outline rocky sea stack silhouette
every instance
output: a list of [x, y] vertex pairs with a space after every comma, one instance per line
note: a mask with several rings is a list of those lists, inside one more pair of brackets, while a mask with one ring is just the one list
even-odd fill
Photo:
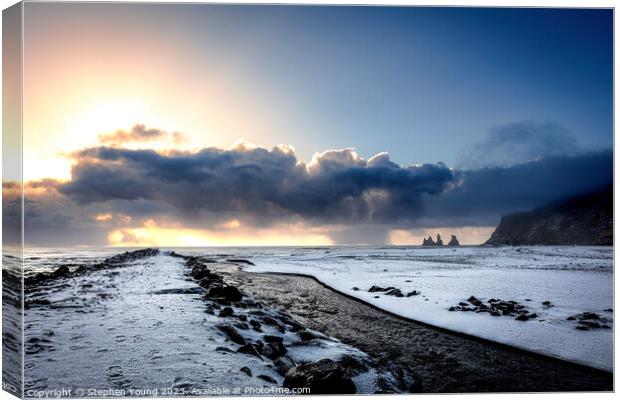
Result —
[[[433, 240], [432, 236], [428, 235], [430, 236], [428, 238], [424, 238], [423, 241], [422, 246], [444, 246], [444, 244], [440, 234], [437, 234], [436, 239], [437, 240]], [[451, 238], [448, 244], [448, 246], [458, 246], [460, 245], [456, 235], [451, 235]]]

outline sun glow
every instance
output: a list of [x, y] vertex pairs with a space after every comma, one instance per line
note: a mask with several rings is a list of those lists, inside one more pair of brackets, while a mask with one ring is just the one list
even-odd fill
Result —
[[226, 229], [219, 231], [213, 231], [197, 229], [173, 227], [159, 227], [150, 222], [147, 226], [136, 228], [127, 228], [117, 229], [109, 233], [108, 238], [109, 245], [115, 247], [171, 246], [194, 246], [198, 247], [215, 246], [298, 246], [321, 245], [332, 245], [333, 241], [324, 233], [310, 229], [296, 226], [290, 226], [267, 229], [230, 229]]

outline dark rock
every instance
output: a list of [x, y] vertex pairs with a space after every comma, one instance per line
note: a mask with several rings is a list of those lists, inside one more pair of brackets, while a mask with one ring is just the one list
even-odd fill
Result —
[[227, 259], [226, 261], [233, 263], [238, 263], [250, 265], [255, 265], [255, 264], [248, 260], [244, 259]]
[[357, 291], [359, 291], [359, 288], [357, 287], [353, 287], [352, 290]]
[[298, 336], [299, 335], [302, 341], [309, 341], [315, 339], [325, 339], [323, 340], [329, 339], [328, 337], [318, 332], [309, 330], [310, 329], [303, 329], [299, 331], [298, 332]]
[[436, 245], [431, 236], [430, 236], [427, 238], [423, 239], [422, 247], [423, 246], [434, 246]]
[[414, 379], [414, 381], [409, 387], [409, 393], [422, 393], [422, 384], [420, 379]]
[[226, 324], [221, 324], [223, 325], [219, 325], [216, 327], [226, 334], [229, 339], [235, 343], [242, 345], [243, 345], [247, 344], [245, 340], [233, 326]]
[[368, 366], [359, 359], [355, 357], [345, 354], [337, 361], [340, 365], [345, 371], [345, 376], [352, 376], [358, 374], [362, 372], [366, 372], [369, 370]]
[[468, 297], [468, 302], [474, 305], [475, 306], [481, 306], [482, 304], [482, 302], [480, 300], [473, 296], [472, 295], [469, 299]]
[[518, 316], [514, 319], [521, 321], [527, 321], [528, 319], [528, 317], [524, 314], [522, 314]]
[[243, 295], [242, 294], [236, 287], [232, 286], [228, 285], [230, 286], [225, 286], [222, 291], [222, 296], [227, 300], [233, 302], [238, 302], [242, 299]]
[[254, 345], [250, 344], [246, 344], [241, 347], [236, 351], [239, 353], [247, 354], [253, 356], [254, 356], [260, 359], [262, 359], [262, 358]]
[[265, 381], [273, 384], [277, 384], [277, 381], [271, 377], [266, 375], [258, 375], [257, 377]]
[[581, 314], [576, 315], [578, 316], [576, 317], [581, 320], [596, 320], [600, 319], [600, 316], [598, 314], [591, 312], [585, 312]]
[[264, 316], [262, 319], [263, 323], [269, 325], [274, 326], [282, 333], [286, 332], [285, 331], [285, 327], [283, 325], [273, 318], [269, 316]]
[[267, 343], [281, 343], [283, 342], [283, 338], [278, 336], [270, 335], [264, 335], [263, 338]]
[[239, 329], [245, 330], [249, 330], [249, 328], [250, 328], [248, 324], [243, 322], [237, 322], [239, 323], [235, 323], [234, 326]]
[[222, 293], [223, 287], [221, 284], [214, 284], [210, 283], [208, 291], [206, 295], [208, 297], [214, 298], [215, 297], [220, 297]]
[[223, 346], [219, 346], [217, 347], [216, 347], [215, 351], [226, 352], [230, 353], [234, 353], [234, 350], [231, 349]]
[[207, 278], [211, 276], [211, 275], [210, 271], [204, 266], [200, 265], [193, 268], [191, 273], [190, 274], [193, 278], [200, 281], [201, 280], [205, 278]]
[[406, 297], [408, 297], [415, 296], [420, 294], [420, 291], [414, 290], [412, 291], [407, 293]]
[[457, 235], [451, 235], [451, 238], [448, 244], [448, 246], [460, 246], [460, 244], [456, 236]]
[[581, 325], [588, 326], [586, 327], [593, 328], [600, 328], [601, 325], [599, 323], [590, 321], [583, 320], [578, 322]]
[[386, 295], [397, 297], [404, 297], [404, 296], [400, 289], [398, 289], [393, 287], [389, 287], [385, 292]]
[[270, 342], [263, 346], [261, 350], [261, 354], [270, 359], [273, 360], [285, 355], [287, 351], [286, 347], [284, 346], [282, 342]]
[[381, 287], [373, 285], [372, 287], [368, 289], [368, 292], [373, 293], [378, 292], [382, 292], [388, 289]]
[[289, 370], [293, 368], [297, 365], [294, 361], [293, 359], [288, 356], [281, 356], [273, 361], [274, 366], [280, 375], [284, 376]]
[[439, 233], [438, 235], [437, 233], [436, 246], [443, 246], [443, 242], [441, 237]]
[[613, 186], [611, 182], [608, 186], [597, 191], [577, 196], [528, 211], [503, 216], [499, 225], [485, 244], [492, 245], [613, 245]]
[[252, 329], [258, 332], [262, 332], [262, 328], [261, 330], [262, 325], [257, 321], [253, 319], [249, 321], [249, 322], [252, 327]]
[[577, 324], [576, 329], [581, 330], [587, 331], [590, 329], [586, 326], [582, 325], [578, 325]]
[[70, 269], [66, 266], [61, 266], [53, 272], [50, 276], [53, 278], [55, 278], [66, 277], [70, 275]]
[[250, 368], [246, 366], [240, 368], [240, 371], [243, 372], [250, 377], [252, 377], [252, 373]]
[[332, 360], [328, 359], [323, 359], [319, 361], [295, 367], [291, 369], [286, 373], [283, 386], [290, 388], [298, 388], [302, 387], [309, 388], [311, 394], [352, 394], [356, 393], [356, 388], [352, 380], [344, 375], [344, 370], [339, 364]]
[[230, 307], [226, 307], [222, 309], [219, 314], [220, 317], [229, 317], [233, 316], [234, 312], [232, 308]]

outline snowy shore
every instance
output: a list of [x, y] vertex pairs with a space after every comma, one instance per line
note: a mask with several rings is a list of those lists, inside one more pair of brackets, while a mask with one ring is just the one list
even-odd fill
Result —
[[[264, 255], [251, 258], [256, 265], [243, 267], [250, 272], [275, 272], [308, 274], [336, 290], [358, 298], [387, 311], [422, 322], [609, 371], [613, 370], [613, 329], [603, 328], [578, 329], [580, 319], [570, 317], [586, 312], [594, 313], [604, 321], [603, 325], [613, 328], [613, 249], [609, 247], [463, 247], [459, 248], [333, 248], [300, 250], [276, 256]], [[510, 315], [492, 316], [487, 313], [449, 311], [450, 307], [466, 304], [471, 295], [486, 303], [490, 298], [518, 302], [537, 318], [521, 321]], [[372, 286], [398, 288], [404, 297], [391, 296], [383, 292], [368, 292]], [[415, 291], [420, 294], [405, 297]]]

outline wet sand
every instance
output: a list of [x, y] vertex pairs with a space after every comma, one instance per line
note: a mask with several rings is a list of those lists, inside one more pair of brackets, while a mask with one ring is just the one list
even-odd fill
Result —
[[486, 392], [602, 391], [613, 391], [613, 374], [603, 371], [547, 357], [461, 334], [448, 331], [386, 313], [376, 308], [334, 291], [310, 277], [295, 275], [249, 273], [231, 265], [219, 264], [211, 267], [224, 275], [225, 279], [256, 299], [287, 312], [304, 325], [339, 339], [368, 353], [378, 365], [394, 365], [409, 370], [422, 383], [416, 390], [427, 393]]

